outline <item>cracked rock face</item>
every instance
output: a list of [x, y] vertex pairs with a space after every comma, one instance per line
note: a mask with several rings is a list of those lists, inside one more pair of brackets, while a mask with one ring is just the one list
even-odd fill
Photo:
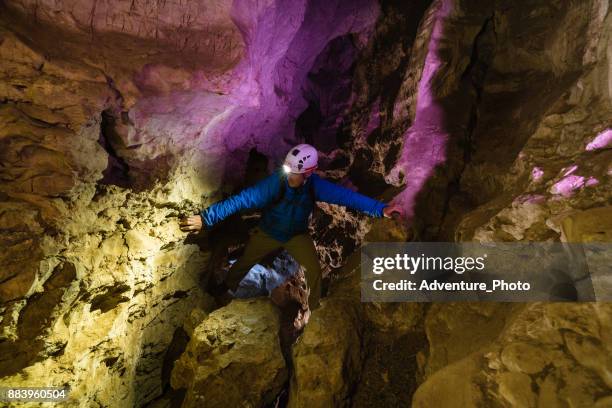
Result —
[[[445, 159], [447, 166], [431, 171], [426, 189], [417, 190], [421, 197], [413, 206], [422, 237], [463, 241], [527, 241], [608, 242], [610, 234], [610, 158], [606, 135], [612, 104], [609, 82], [610, 13], [605, 3], [594, 1], [574, 5], [530, 3], [508, 9], [495, 3], [477, 5], [466, 2], [437, 2], [428, 12], [430, 28], [420, 34], [444, 60], [425, 58], [424, 76], [429, 64], [439, 70], [428, 87], [421, 78], [417, 98], [424, 92], [436, 96], [421, 110], [418, 100], [405, 114], [414, 115], [397, 168], [417, 182], [426, 168], [414, 168], [422, 145], [439, 139], [442, 149], [431, 149], [424, 153], [435, 162]], [[590, 348], [609, 371], [610, 363], [605, 357], [611, 345], [608, 332], [610, 308], [606, 303], [594, 304], [558, 304], [521, 306], [473, 304], [434, 305], [427, 311], [424, 326], [430, 348], [419, 355], [421, 382], [413, 398], [414, 406], [606, 406], [609, 402], [610, 385], [601, 367], [571, 351], [575, 344]], [[411, 76], [405, 76], [399, 100], [414, 93]], [[548, 18], [558, 21], [554, 28], [539, 23]], [[408, 187], [402, 193], [404, 201], [412, 197]]]
[[176, 364], [172, 374], [172, 386], [177, 389], [182, 388], [188, 389], [182, 407], [216, 406], [263, 406], [274, 401], [287, 379], [287, 370], [279, 341], [280, 315], [275, 305], [269, 299], [259, 299], [250, 300], [234, 300], [227, 306], [211, 313], [194, 331], [185, 351]]
[[[612, 235], [611, 148], [612, 84], [610, 41], [612, 18], [607, 1], [556, 2], [531, 0], [525, 2], [445, 0], [395, 1], [358, 0], [129, 2], [5, 0], [0, 6], [0, 386], [40, 385], [72, 387], [68, 406], [198, 406], [201, 397], [217, 406], [278, 403], [293, 406], [475, 406], [603, 407], [610, 406], [610, 304], [361, 304], [359, 294], [359, 247], [363, 241], [532, 241], [609, 242]], [[268, 300], [236, 300], [218, 310], [204, 287], [212, 271], [229, 250], [241, 246], [253, 216], [236, 216], [208, 236], [187, 237], [178, 227], [178, 216], [193, 213], [251, 184], [281, 162], [290, 146], [310, 142], [320, 150], [320, 172], [329, 180], [384, 201], [394, 200], [411, 220], [410, 228], [323, 203], [310, 226], [330, 289], [290, 353], [284, 353], [278, 336], [279, 312]], [[264, 158], [257, 170], [244, 173], [254, 156]]]
[[[516, 8], [497, 3], [436, 1], [426, 8], [418, 30], [403, 44], [412, 44], [406, 56], [383, 67], [396, 67], [401, 84], [397, 93], [380, 92], [381, 83], [394, 77], [373, 59], [400, 18], [402, 7], [386, 3], [369, 46], [354, 72], [368, 69], [368, 74], [354, 79], [360, 97], [348, 112], [352, 120], [346, 139], [352, 147], [348, 170], [335, 170], [338, 175], [350, 174], [360, 189], [376, 188], [375, 182], [383, 178], [404, 188], [395, 200], [403, 204], [407, 214], [414, 215], [413, 236], [423, 240], [489, 241], [548, 240], [575, 242], [608, 242], [612, 227], [609, 215], [611, 199], [608, 118], [611, 112], [609, 43], [610, 15], [606, 1], [551, 5], [534, 1]], [[580, 304], [515, 307], [507, 305], [461, 304], [435, 305], [427, 310], [421, 327], [429, 345], [417, 354], [419, 387], [412, 402], [419, 406], [476, 406], [486, 405], [515, 406], [604, 406], [609, 403], [606, 374], [570, 352], [571, 344], [544, 345], [544, 337], [563, 339], [565, 330], [600, 357], [607, 355], [611, 342], [605, 333], [611, 308], [607, 304], [590, 305], [589, 318]], [[519, 369], [510, 346], [506, 356], [507, 363], [487, 363], [488, 350], [503, 349], [515, 340], [508, 340], [508, 332], [521, 336], [520, 350], [537, 350], [544, 356], [559, 350], [560, 360]], [[563, 325], [555, 319], [557, 314], [572, 315], [595, 328], [591, 335], [578, 327]], [[566, 381], [593, 384], [572, 398]], [[380, 369], [381, 382], [390, 390], [397, 379]], [[406, 315], [394, 319], [388, 310], [377, 313], [396, 323], [407, 321]], [[540, 334], [532, 333], [527, 322], [543, 330]], [[542, 22], [548, 18], [560, 23], [552, 27]], [[609, 361], [603, 357], [602, 363], [609, 370]], [[389, 233], [382, 240], [398, 238]]]
[[[289, 3], [225, 1], [178, 4], [161, 3], [69, 2], [2, 2], [0, 19], [0, 384], [17, 386], [31, 384], [35, 379], [46, 378], [49, 386], [70, 386], [72, 406], [145, 406], [174, 400], [170, 377], [174, 362], [187, 344], [186, 338], [213, 305], [201, 286], [211, 253], [206, 239], [189, 238], [179, 231], [178, 217], [198, 210], [228, 194], [231, 185], [239, 186], [252, 147], [276, 162], [295, 141], [286, 135], [307, 102], [300, 88], [316, 58], [338, 36], [360, 37], [353, 50], [363, 47], [379, 9], [374, 1], [355, 2], [302, 1]], [[322, 5], [335, 7], [331, 14]]]
[[[501, 328], [488, 334], [488, 338], [469, 341], [476, 333], [467, 333], [453, 341], [430, 335], [431, 350], [447, 351], [446, 363], [437, 362], [441, 367], [432, 374], [417, 391], [413, 401], [415, 406], [451, 406], [459, 401], [462, 406], [476, 406], [496, 404], [512, 406], [544, 406], [559, 407], [568, 404], [582, 407], [607, 405], [610, 400], [606, 396], [610, 388], [609, 368], [610, 342], [609, 334], [610, 330], [609, 305], [588, 303], [579, 305], [550, 303], [520, 306], [511, 311], [490, 309], [489, 316], [505, 321]], [[464, 328], [468, 326], [466, 319], [479, 319], [485, 325], [484, 316], [472, 305], [472, 312], [463, 310]], [[448, 321], [443, 329], [452, 330], [452, 322]], [[433, 319], [443, 319], [442, 314], [438, 311]], [[433, 321], [429, 324], [430, 330], [434, 331]], [[470, 324], [471, 329], [479, 326]]]
[[[161, 394], [163, 356], [172, 341], [173, 334], [195, 305], [208, 309], [210, 302], [199, 286], [199, 273], [208, 259], [195, 245], [184, 245], [177, 240], [182, 238], [176, 219], [165, 218], [176, 210], [157, 209], [144, 197], [131, 197], [115, 188], [110, 188], [104, 192], [83, 191], [79, 200], [67, 206], [53, 207], [61, 218], [62, 228], [54, 237], [46, 237], [38, 242], [38, 253], [44, 258], [32, 260], [32, 265], [41, 268], [33, 274], [34, 282], [20, 287], [10, 279], [4, 284], [7, 292], [15, 296], [19, 287], [27, 290], [26, 296], [3, 302], [1, 370], [3, 384], [28, 385], [35, 379], [47, 378], [55, 385], [71, 384], [73, 400], [108, 406], [115, 404], [141, 405], [149, 394]], [[124, 378], [130, 377], [141, 392], [135, 392], [125, 386]], [[131, 238], [124, 223], [130, 224], [139, 239]], [[6, 234], [13, 239], [20, 237], [18, 231]], [[62, 242], [73, 242], [68, 248]], [[140, 211], [142, 218], [133, 217]], [[13, 247], [6, 246], [10, 254]]]

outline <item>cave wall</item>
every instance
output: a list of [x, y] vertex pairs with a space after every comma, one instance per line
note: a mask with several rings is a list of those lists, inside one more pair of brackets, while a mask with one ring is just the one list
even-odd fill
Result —
[[[449, 199], [447, 216], [452, 221], [454, 212], [470, 212], [462, 216], [458, 226], [449, 220], [447, 228], [454, 231], [456, 240], [494, 240], [499, 241], [560, 239], [568, 241], [609, 240], [609, 225], [604, 224], [588, 238], [564, 236], [561, 226], [565, 218], [582, 211], [610, 206], [610, 153], [603, 140], [608, 130], [611, 107], [609, 42], [611, 21], [607, 2], [565, 3], [495, 11], [490, 22], [492, 35], [488, 61], [481, 61], [482, 45], [476, 42], [474, 64], [486, 65], [486, 73], [477, 88], [474, 125], [470, 128], [469, 145], [470, 153], [460, 178], [458, 192]], [[549, 27], [544, 21], [555, 21], [554, 28]]]
[[[353, 97], [337, 133], [338, 146], [345, 146], [327, 173], [375, 194], [393, 195], [413, 222], [413, 239], [461, 241], [523, 241], [608, 242], [612, 231], [610, 176], [610, 12], [607, 2], [521, 2], [437, 1], [423, 6], [412, 38], [409, 28], [401, 31], [405, 37], [391, 38], [396, 23], [408, 21], [407, 6], [384, 1], [373, 37], [354, 67]], [[583, 304], [439, 304], [426, 309], [423, 320], [406, 333], [394, 333], [391, 341], [376, 327], [373, 342], [368, 343], [368, 329], [341, 345], [350, 349], [356, 340], [364, 343], [365, 354], [348, 354], [343, 361], [349, 366], [360, 365], [360, 376], [345, 375], [342, 384], [356, 384], [352, 400], [331, 399], [338, 404], [412, 404], [416, 406], [511, 406], [607, 406], [609, 401], [610, 339], [610, 304], [600, 302]], [[413, 399], [394, 388], [412, 389], [402, 370], [381, 358], [381, 350], [397, 350], [397, 355], [424, 332], [428, 343], [416, 354], [418, 387]], [[397, 316], [392, 308], [381, 308], [374, 319], [366, 313], [366, 327], [380, 317], [399, 323], [418, 319], [422, 311], [408, 310]], [[329, 391], [323, 398], [337, 398], [347, 393], [320, 378], [303, 376], [305, 389], [309, 383], [324, 383]], [[309, 330], [331, 342], [318, 328], [306, 328], [305, 340], [296, 347], [296, 356], [314, 350]], [[348, 367], [333, 361], [324, 365], [329, 372]], [[378, 235], [378, 239], [404, 240], [406, 236]], [[374, 384], [381, 384], [385, 392], [378, 396]], [[350, 212], [333, 218], [346, 221]], [[354, 240], [360, 243], [369, 226]], [[340, 276], [352, 270], [347, 267], [339, 272]], [[395, 46], [394, 52], [377, 53]], [[585, 357], [586, 350], [599, 358]], [[303, 361], [314, 358], [306, 353]]]
[[[244, 1], [184, 2], [8, 1], [0, 5], [0, 372], [0, 384], [25, 385], [46, 377], [51, 385], [73, 386], [73, 398], [88, 406], [141, 406], [181, 399], [172, 386], [190, 388], [188, 401], [197, 404], [197, 395], [236, 393], [236, 401], [269, 402], [289, 383], [288, 405], [324, 404], [370, 406], [453, 406], [459, 399], [464, 406], [607, 406], [610, 388], [610, 350], [610, 307], [606, 304], [497, 304], [383, 305], [359, 303], [354, 258], [362, 240], [516, 241], [521, 240], [607, 241], [611, 237], [610, 151], [611, 75], [610, 14], [607, 1], [556, 2], [462, 1]], [[201, 289], [202, 273], [211, 255], [206, 240], [185, 240], [176, 218], [215, 202], [241, 185], [252, 148], [277, 164], [290, 146], [305, 140], [320, 148], [323, 173], [332, 180], [384, 200], [396, 199], [412, 222], [410, 235], [388, 220], [374, 220], [337, 206], [323, 205], [311, 228], [327, 273], [337, 280], [293, 351], [293, 372], [287, 370], [269, 333], [277, 328], [263, 323], [276, 313], [264, 302], [247, 303], [256, 310], [249, 319], [242, 303], [210, 313], [213, 301]], [[250, 337], [236, 338], [218, 315], [259, 333], [274, 364], [248, 359], [217, 389], [210, 388], [219, 366], [248, 355]], [[216, 357], [198, 377], [187, 354], [171, 376], [174, 361], [185, 348]], [[241, 396], [232, 384], [236, 378], [265, 369], [271, 374]], [[220, 333], [223, 342], [210, 346], [208, 333]], [[232, 340], [246, 346], [226, 355]]]
[[196, 211], [221, 198], [240, 185], [252, 147], [276, 163], [297, 140], [294, 136], [294, 121], [307, 104], [300, 89], [314, 61], [334, 38], [355, 35], [357, 48], [364, 46], [379, 8], [374, 1], [324, 3], [334, 11], [323, 10], [323, 2], [191, 2], [185, 3], [47, 2], [2, 2], [0, 17], [0, 179], [0, 240], [2, 244], [0, 282], [0, 383], [23, 386], [45, 377], [48, 386], [71, 386], [73, 403], [91, 406], [138, 406], [171, 400], [170, 371], [192, 329], [212, 308], [212, 299], [202, 291], [202, 275], [211, 256], [206, 240], [188, 239], [178, 228], [178, 216]]
[[[525, 241], [608, 242], [612, 231], [611, 211], [609, 118], [611, 113], [610, 72], [610, 13], [607, 2], [481, 2], [434, 2], [422, 23], [415, 44], [427, 44], [426, 50], [412, 49], [413, 57], [427, 53], [422, 74], [417, 84], [410, 63], [395, 103], [394, 117], [409, 124], [404, 133], [402, 150], [394, 168], [385, 176], [388, 182], [406, 180], [399, 198], [409, 215], [413, 214], [420, 239], [460, 241]], [[610, 306], [606, 302], [579, 304], [436, 304], [427, 310], [423, 325], [429, 344], [418, 355], [420, 384], [412, 400], [414, 406], [601, 406], [610, 404], [609, 362], [610, 347]], [[599, 358], [585, 357], [585, 350]]]

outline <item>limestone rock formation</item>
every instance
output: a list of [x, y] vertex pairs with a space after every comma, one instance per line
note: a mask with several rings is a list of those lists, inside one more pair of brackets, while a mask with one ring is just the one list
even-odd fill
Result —
[[[413, 402], [416, 407], [443, 406], [454, 406], [459, 402], [461, 406], [501, 406], [550, 407], [575, 406], [579, 407], [604, 406], [609, 403], [610, 375], [610, 305], [606, 303], [587, 303], [580, 305], [551, 303], [519, 306], [511, 314], [509, 308], [501, 315], [509, 316], [511, 320], [498, 324], [502, 329], [493, 327], [497, 319], [482, 323], [489, 327], [469, 325], [474, 332], [446, 327], [446, 332], [464, 333], [460, 338], [450, 339], [435, 336], [444, 334], [444, 329], [428, 323], [429, 337], [432, 355], [441, 354], [449, 356], [447, 361], [427, 379], [415, 394]], [[479, 333], [489, 333], [489, 339], [470, 340]], [[476, 317], [475, 313], [463, 313], [463, 316]], [[442, 317], [439, 310], [435, 315]]]
[[[293, 349], [292, 360], [293, 374], [291, 380], [288, 407], [305, 407], [348, 406], [360, 400], [353, 400], [355, 389], [363, 388], [365, 406], [372, 406], [384, 403], [388, 390], [369, 388], [367, 382], [385, 378], [389, 385], [389, 370], [396, 370], [392, 361], [376, 361], [381, 359], [379, 351], [392, 346], [394, 338], [411, 345], [418, 338], [424, 312], [421, 304], [381, 304], [360, 302], [360, 253], [355, 253], [349, 257], [341, 272], [345, 276], [333, 284], [328, 297], [323, 299], [320, 308], [314, 311], [308, 324]], [[415, 369], [410, 362], [398, 360], [397, 365], [402, 367], [398, 370], [397, 377]], [[400, 384], [400, 387], [412, 387], [412, 382]], [[402, 401], [406, 403], [410, 400], [406, 395]]]
[[185, 388], [187, 393], [182, 406], [187, 407], [264, 406], [274, 401], [287, 379], [287, 370], [281, 350], [278, 334], [280, 329], [278, 308], [268, 299], [260, 298], [252, 300], [234, 300], [228, 305], [211, 313], [194, 331], [185, 351], [176, 364], [172, 374], [172, 386], [177, 389]]
[[[354, 153], [351, 167], [338, 175], [351, 173], [363, 189], [375, 188], [382, 178], [404, 187], [399, 199], [414, 216], [414, 235], [423, 240], [447, 239], [465, 241], [563, 240], [569, 242], [608, 242], [611, 229], [608, 213], [612, 197], [610, 188], [609, 125], [611, 98], [608, 91], [610, 14], [607, 3], [595, 1], [572, 5], [531, 4], [505, 8], [501, 3], [435, 2], [428, 8], [413, 39], [410, 57], [389, 66], [401, 68], [402, 84], [395, 100], [384, 103], [381, 98], [390, 96], [379, 90], [386, 72], [371, 59], [364, 59], [356, 69], [375, 69], [369, 78], [356, 78], [357, 95], [366, 100], [351, 107], [351, 127], [346, 138]], [[499, 365], [494, 374], [486, 364], [486, 350], [505, 347], [508, 333], [525, 330], [526, 320], [546, 332], [540, 337], [563, 338], [565, 329], [546, 313], [560, 307], [565, 315], [583, 316], [582, 305], [535, 305], [527, 307], [484, 304], [440, 304], [427, 309], [422, 328], [430, 345], [417, 354], [419, 387], [413, 403], [418, 406], [565, 406], [606, 406], [610, 389], [600, 368], [592, 371], [566, 351], [559, 366], [535, 362], [529, 373]], [[378, 23], [368, 57], [377, 56], [376, 41], [392, 30], [399, 7], [388, 4]], [[599, 329], [589, 335], [577, 329], [578, 343], [593, 344], [595, 355], [604, 356], [611, 341]], [[562, 391], [564, 380], [580, 382], [591, 378], [592, 387], [573, 398]], [[591, 305], [596, 308], [585, 321], [602, 328], [607, 326], [606, 305]], [[395, 316], [382, 310], [377, 315], [394, 324], [402, 324], [408, 315]], [[531, 339], [518, 349], [547, 351], [545, 344]], [[382, 109], [388, 118], [372, 125], [367, 115], [375, 117]], [[553, 18], [560, 22], [554, 29], [538, 22]], [[398, 235], [382, 230], [381, 239], [393, 240]], [[399, 134], [403, 142], [400, 154], [395, 143]], [[526, 310], [541, 310], [527, 318]], [[563, 377], [574, 370], [576, 379]], [[541, 375], [554, 373], [544, 382]], [[564, 341], [561, 350], [570, 350]], [[601, 363], [610, 369], [606, 358]]]
[[[356, 0], [126, 2], [87, 0], [6, 0], [0, 3], [0, 386], [68, 386], [71, 390], [66, 406], [127, 407], [198, 406], [201, 397], [218, 405], [369, 406], [463, 406], [606, 407], [611, 405], [611, 311], [608, 303], [524, 304], [361, 304], [359, 288], [359, 246], [367, 241], [526, 241], [609, 242], [612, 235], [612, 129], [611, 13], [608, 1]], [[235, 301], [218, 310], [203, 286], [230, 246], [238, 247], [255, 215], [236, 216], [206, 234], [187, 236], [178, 227], [178, 217], [193, 213], [249, 185], [255, 174], [244, 174], [251, 157], [263, 157], [262, 174], [279, 164], [291, 145], [310, 142], [320, 150], [320, 172], [331, 181], [373, 197], [401, 205], [409, 226], [390, 220], [372, 220], [359, 212], [323, 202], [310, 227], [320, 254], [329, 291], [285, 362], [278, 339], [278, 310], [266, 299]]]
[[[32, 384], [33, 379], [48, 379], [49, 386], [71, 386], [71, 400], [75, 404], [100, 404], [105, 406], [140, 405], [148, 394], [161, 394], [163, 387], [164, 355], [172, 342], [173, 335], [196, 305], [208, 311], [212, 303], [199, 287], [199, 273], [208, 261], [195, 244], [183, 245], [176, 218], [166, 216], [175, 210], [154, 208], [145, 197], [128, 197], [127, 192], [110, 187], [104, 195], [83, 191], [85, 196], [68, 208], [58, 208], [65, 229], [54, 237], [48, 235], [39, 241], [39, 254], [45, 254], [44, 262], [32, 258], [32, 264], [41, 263], [43, 275], [34, 274], [35, 282], [26, 299], [17, 299], [2, 304], [1, 383], [18, 386]], [[147, 231], [146, 238], [134, 245], [125, 226], [130, 224], [137, 230]], [[121, 378], [131, 377], [141, 392], [135, 394], [130, 385]], [[8, 293], [16, 295], [16, 287], [10, 279], [5, 287]], [[155, 248], [155, 253], [146, 253], [145, 248]], [[61, 243], [70, 241], [74, 244], [67, 248]], [[143, 242], [156, 245], [143, 246]]]
[[48, 386], [70, 386], [72, 406], [142, 406], [171, 400], [169, 374], [193, 325], [193, 310], [210, 311], [212, 304], [200, 286], [210, 254], [206, 237], [187, 238], [178, 228], [178, 217], [198, 210], [226, 195], [242, 174], [249, 151], [255, 146], [276, 161], [290, 143], [280, 138], [303, 108], [300, 87], [312, 63], [330, 40], [339, 35], [365, 33], [376, 17], [377, 8], [373, 0], [350, 4], [338, 1], [335, 13], [328, 13], [316, 2], [303, 1], [277, 8], [271, 3], [231, 2], [151, 3], [45, 2], [11, 1], [0, 4], [0, 347], [0, 385], [29, 385], [44, 377]]
[[350, 399], [350, 388], [357, 381], [363, 357], [362, 332], [364, 326], [358, 309], [359, 305], [356, 298], [349, 299], [332, 296], [323, 301], [320, 308], [314, 311], [302, 336], [294, 347], [292, 356], [293, 366], [293, 371], [288, 407], [302, 407], [347, 406]]

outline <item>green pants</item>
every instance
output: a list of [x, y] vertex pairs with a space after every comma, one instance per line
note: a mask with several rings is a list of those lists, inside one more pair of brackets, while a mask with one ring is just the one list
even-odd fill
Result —
[[232, 291], [236, 290], [240, 282], [246, 275], [253, 265], [257, 263], [266, 255], [272, 251], [282, 247], [305, 269], [305, 274], [308, 286], [310, 288], [309, 303], [310, 309], [315, 309], [319, 307], [319, 303], [321, 288], [321, 270], [317, 253], [312, 239], [307, 233], [294, 236], [288, 241], [284, 243], [276, 240], [267, 234], [258, 227], [255, 227], [251, 233], [249, 238], [243, 255], [229, 268], [226, 284]]

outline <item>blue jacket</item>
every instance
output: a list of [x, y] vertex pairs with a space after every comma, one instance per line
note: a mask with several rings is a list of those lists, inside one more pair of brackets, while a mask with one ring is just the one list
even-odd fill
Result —
[[[284, 198], [274, 206], [265, 210], [259, 224], [260, 228], [269, 235], [281, 242], [286, 242], [292, 237], [307, 231], [309, 217], [314, 208], [309, 189], [309, 183], [314, 183], [314, 190], [315, 200], [344, 206], [361, 211], [373, 217], [383, 217], [383, 208], [388, 205], [323, 179], [316, 174], [312, 174], [301, 187], [294, 188], [290, 187], [286, 176], [282, 179], [285, 184]], [[280, 174], [281, 168], [269, 176], [250, 187], [222, 201], [216, 203], [201, 212], [204, 225], [208, 228], [237, 212], [249, 209], [261, 209], [274, 202], [280, 193]]]

